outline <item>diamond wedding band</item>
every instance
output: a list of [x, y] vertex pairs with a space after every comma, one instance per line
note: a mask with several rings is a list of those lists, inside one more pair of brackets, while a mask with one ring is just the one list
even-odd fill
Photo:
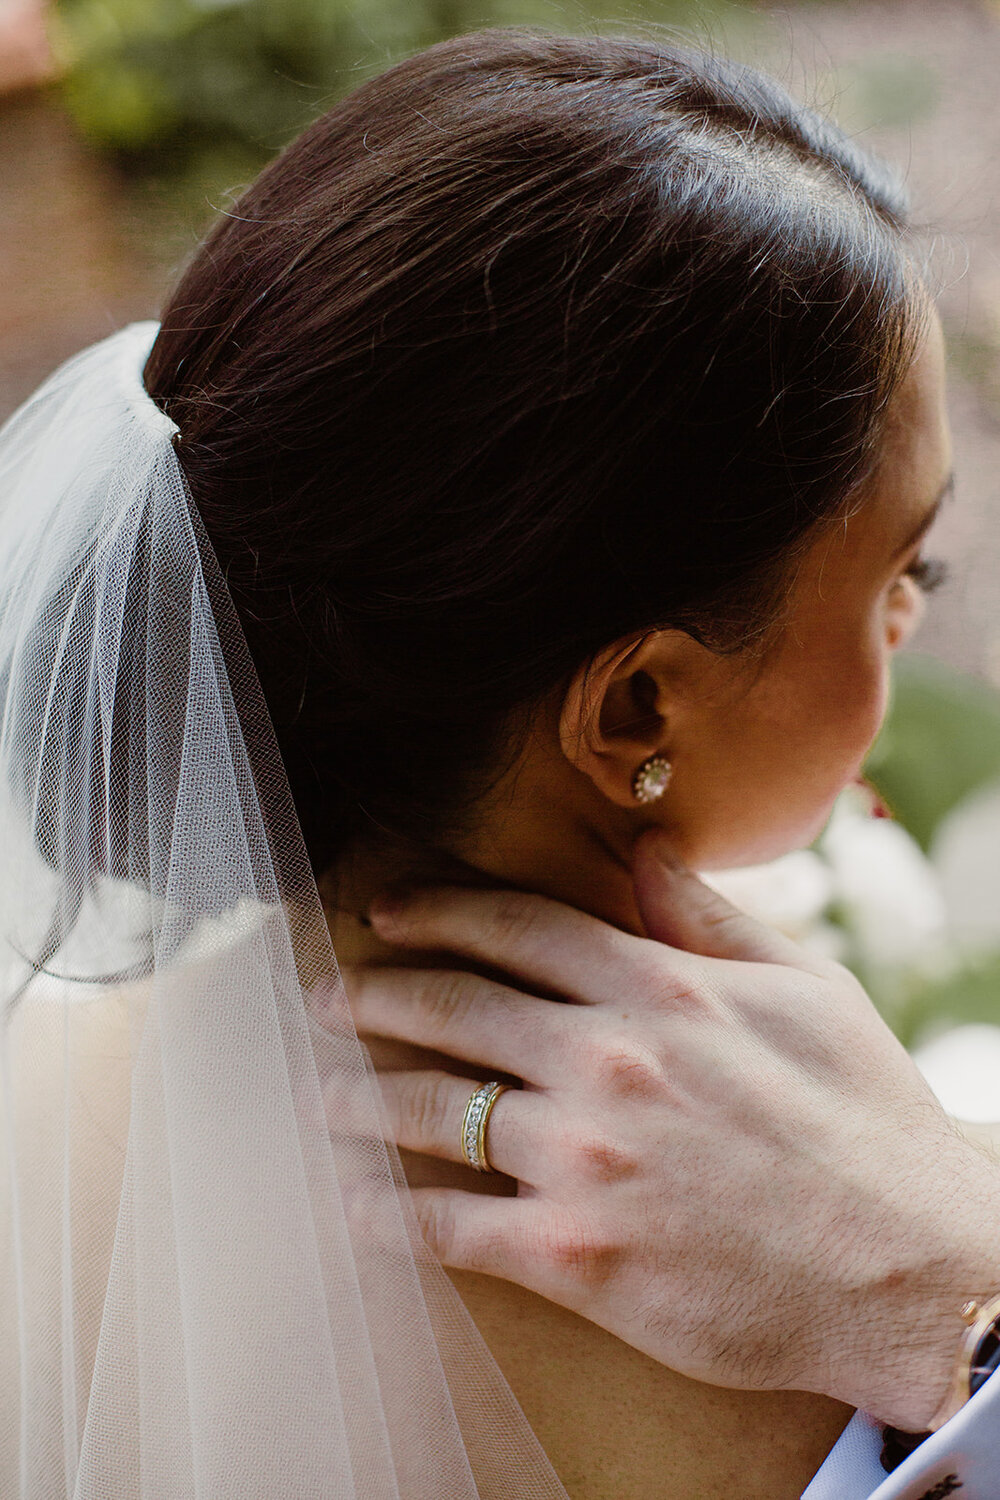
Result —
[[466, 1107], [462, 1122], [461, 1141], [463, 1157], [469, 1166], [480, 1172], [493, 1172], [497, 1170], [489, 1161], [486, 1149], [486, 1131], [490, 1113], [497, 1099], [509, 1086], [493, 1080], [478, 1087], [472, 1094]]

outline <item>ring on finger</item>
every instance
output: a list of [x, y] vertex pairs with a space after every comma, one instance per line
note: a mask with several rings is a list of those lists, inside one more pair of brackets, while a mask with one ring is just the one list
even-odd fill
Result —
[[490, 1115], [497, 1098], [510, 1086], [496, 1081], [491, 1081], [476, 1088], [467, 1103], [462, 1123], [461, 1136], [462, 1155], [467, 1165], [480, 1172], [497, 1172], [489, 1160], [486, 1145], [486, 1133]]

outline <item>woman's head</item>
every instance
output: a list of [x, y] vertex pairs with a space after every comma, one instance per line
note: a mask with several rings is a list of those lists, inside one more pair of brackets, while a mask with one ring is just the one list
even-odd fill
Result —
[[[217, 225], [171, 298], [145, 375], [149, 391], [181, 427], [178, 453], [244, 623], [315, 865], [325, 866], [352, 837], [382, 830], [433, 842], [515, 767], [527, 736], [548, 733], [565, 765], [637, 831], [642, 824], [586, 760], [584, 727], [649, 720], [678, 769], [657, 818], [680, 818], [698, 749], [670, 743], [682, 720], [659, 714], [670, 677], [743, 684], [724, 712], [733, 729], [786, 647], [802, 580], [844, 523], [864, 553], [863, 511], [890, 526], [891, 495], [873, 509], [889, 422], [929, 318], [903, 239], [904, 204], [890, 176], [756, 72], [696, 54], [634, 42], [580, 41], [514, 31], [460, 38], [411, 59], [348, 97], [300, 137]], [[641, 640], [634, 670], [601, 670]]]
[[934, 318], [889, 408], [877, 467], [859, 504], [837, 524], [820, 530], [799, 557], [786, 588], [781, 616], [765, 651], [755, 658], [714, 654], [679, 632], [655, 632], [632, 643], [626, 658], [614, 650], [599, 655], [575, 680], [563, 703], [560, 732], [564, 754], [595, 781], [605, 799], [624, 809], [631, 803], [630, 774], [643, 757], [662, 746], [674, 764], [666, 819], [682, 856], [703, 867], [765, 860], [808, 842], [820, 832], [837, 792], [856, 776], [885, 711], [890, 657], [910, 636], [923, 614], [922, 594], [941, 566], [922, 557], [922, 543], [950, 486], [950, 444], [944, 402], [944, 352], [939, 323]]

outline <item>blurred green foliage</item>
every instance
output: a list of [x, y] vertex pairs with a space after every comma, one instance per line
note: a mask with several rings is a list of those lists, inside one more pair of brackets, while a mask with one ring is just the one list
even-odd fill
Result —
[[850, 65], [838, 67], [826, 82], [831, 94], [830, 111], [849, 132], [859, 134], [867, 131], [907, 126], [934, 113], [938, 107], [940, 95], [940, 78], [936, 69], [923, 59], [889, 50], [860, 57]]
[[[902, 825], [926, 851], [931, 850], [937, 830], [950, 812], [979, 790], [1000, 782], [1000, 693], [990, 685], [926, 656], [906, 655], [895, 661], [892, 703], [885, 724], [864, 772]], [[952, 1025], [987, 1022], [1000, 1025], [1000, 951], [971, 952], [937, 976], [913, 972], [879, 977], [853, 964], [902, 1042], [908, 1046]]]
[[489, 25], [537, 24], [561, 31], [592, 31], [609, 25], [621, 29], [651, 24], [692, 29], [731, 46], [754, 23], [753, 13], [734, 0], [586, 0], [310, 0], [59, 0], [55, 13], [56, 43], [68, 71], [63, 94], [82, 132], [96, 146], [129, 157], [159, 158], [179, 167], [204, 148], [216, 153], [227, 144], [238, 158], [265, 160], [337, 96], [402, 56], [445, 37]]
[[927, 851], [937, 828], [947, 813], [973, 791], [1000, 777], [1000, 695], [993, 687], [931, 658], [913, 655], [896, 659], [892, 703], [883, 729], [870, 754], [865, 773], [896, 817]]
[[1000, 954], [987, 954], [970, 960], [955, 971], [937, 980], [929, 980], [913, 988], [904, 1003], [886, 1017], [903, 1045], [910, 1048], [958, 1025], [977, 1024], [1000, 1025]]
[[[185, 251], [223, 200], [231, 200], [276, 152], [341, 95], [403, 56], [443, 38], [487, 26], [535, 25], [563, 33], [626, 32], [678, 35], [766, 67], [773, 58], [782, 77], [789, 69], [781, 22], [751, 0], [53, 0], [51, 31], [64, 73], [58, 89], [83, 138], [122, 167], [129, 186], [126, 220], [135, 225], [138, 250], [168, 264]], [[817, 79], [816, 102], [856, 131], [925, 114], [936, 98], [936, 79], [927, 65], [890, 50], [874, 52]]]

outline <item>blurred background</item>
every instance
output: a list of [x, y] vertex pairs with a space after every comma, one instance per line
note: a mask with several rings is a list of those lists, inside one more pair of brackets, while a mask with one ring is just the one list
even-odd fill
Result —
[[[869, 766], [872, 780], [899, 820], [875, 835], [867, 804], [850, 804], [810, 858], [761, 879], [744, 900], [854, 963], [905, 1040], [915, 1044], [959, 1023], [1000, 1022], [1000, 98], [1000, 0], [828, 0], [775, 6], [736, 0], [133, 0], [0, 0], [0, 418], [7, 415], [61, 359], [126, 322], [152, 316], [213, 215], [228, 206], [265, 161], [338, 96], [399, 57], [443, 37], [488, 24], [536, 23], [557, 31], [665, 30], [760, 65], [905, 170], [918, 222], [931, 244], [949, 346], [958, 490], [935, 532], [930, 550], [950, 563], [952, 581], [935, 599], [916, 654], [901, 665], [892, 717]], [[999, 1083], [981, 1118], [1000, 1119]], [[1000, 1081], [999, 1029], [989, 1066]]]
[[733, 0], [311, 0], [0, 0], [0, 417], [60, 358], [128, 318], [154, 315], [170, 282], [209, 220], [278, 148], [339, 95], [396, 58], [444, 36], [486, 24], [532, 22], [562, 30], [666, 27], [762, 65], [905, 169], [918, 221], [933, 242], [952, 359], [952, 403], [958, 455], [958, 502], [942, 520], [937, 547], [952, 563], [953, 582], [936, 603], [921, 648], [1000, 686], [1000, 527], [992, 522], [1000, 458], [1000, 0], [832, 0], [775, 7]]
[[409, 51], [478, 25], [532, 22], [563, 30], [668, 28], [759, 64], [902, 166], [910, 183], [917, 219], [933, 242], [952, 359], [952, 401], [958, 459], [958, 500], [941, 522], [937, 546], [952, 564], [953, 578], [922, 635], [922, 649], [1000, 686], [1000, 527], [993, 523], [1000, 440], [1000, 0], [845, 0], [774, 7], [737, 0], [296, 0], [0, 0], [0, 418], [14, 406], [60, 358], [127, 319], [154, 315], [170, 282], [216, 210], [227, 206], [267, 159], [340, 94]]

